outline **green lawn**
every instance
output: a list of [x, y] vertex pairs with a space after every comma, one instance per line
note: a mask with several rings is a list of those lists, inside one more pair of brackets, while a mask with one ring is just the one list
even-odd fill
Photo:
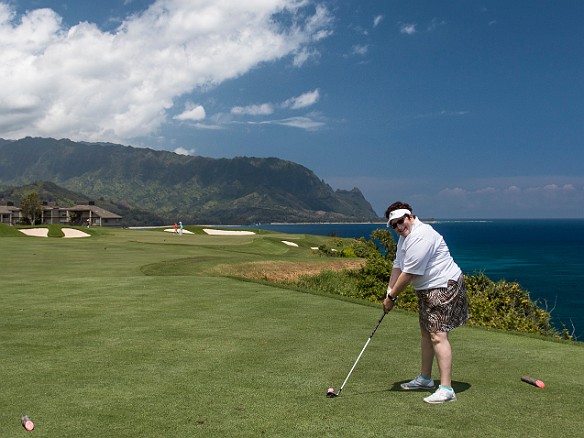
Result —
[[[376, 306], [211, 275], [214, 265], [259, 260], [322, 261], [308, 249], [324, 241], [324, 237], [263, 234], [249, 237], [186, 235], [181, 237], [160, 231], [92, 230], [92, 237], [79, 239], [20, 237], [0, 228], [0, 437], [16, 437], [28, 433], [20, 426], [20, 416], [27, 413], [36, 423], [36, 437], [345, 437], [436, 437], [518, 437], [581, 436], [581, 410], [584, 385], [580, 372], [584, 359], [583, 345], [464, 327], [452, 333], [455, 387], [459, 401], [443, 405], [428, 405], [421, 400], [428, 394], [396, 391], [400, 383], [417, 375], [419, 363], [419, 341], [416, 314], [394, 311], [384, 320], [340, 397], [331, 400], [324, 396], [329, 385], [338, 389], [382, 312]], [[521, 374], [535, 375], [547, 384], [544, 390], [520, 382]], [[296, 240], [300, 248], [287, 247], [279, 240]]]

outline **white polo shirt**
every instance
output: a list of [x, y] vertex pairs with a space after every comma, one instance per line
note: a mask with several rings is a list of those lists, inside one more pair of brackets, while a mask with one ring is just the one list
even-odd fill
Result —
[[448, 248], [442, 236], [429, 225], [422, 222], [415, 217], [410, 233], [407, 237], [400, 236], [398, 240], [396, 255], [394, 262], [394, 267], [398, 268], [403, 272], [416, 275], [411, 282], [415, 290], [441, 288], [446, 287], [449, 280], [457, 280], [462, 272], [451, 256]]

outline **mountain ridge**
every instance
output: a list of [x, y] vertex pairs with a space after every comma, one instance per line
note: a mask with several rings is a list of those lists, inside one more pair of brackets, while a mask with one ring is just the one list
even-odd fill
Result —
[[77, 142], [67, 139], [37, 138], [28, 137], [18, 140], [0, 140], [0, 184], [4, 186], [22, 186], [41, 181], [51, 182], [63, 188], [91, 199], [108, 201], [116, 214], [114, 205], [127, 208], [126, 215], [133, 210], [152, 213], [166, 223], [178, 220], [189, 223], [244, 224], [261, 222], [370, 221], [380, 219], [357, 187], [350, 190], [334, 190], [309, 169], [297, 163], [273, 157], [265, 158], [250, 157], [218, 158], [179, 155], [171, 152], [106, 143]]

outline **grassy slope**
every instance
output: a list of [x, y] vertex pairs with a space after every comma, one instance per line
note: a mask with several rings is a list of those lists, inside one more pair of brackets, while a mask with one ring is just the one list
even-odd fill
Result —
[[[1, 237], [0, 242], [1, 271], [0, 342], [0, 437], [21, 436], [20, 415], [26, 413], [36, 421], [35, 436], [66, 437], [320, 436], [435, 436], [436, 429], [443, 429], [444, 436], [559, 436], [580, 436], [581, 397], [584, 386], [579, 376], [584, 357], [583, 346], [464, 327], [453, 332], [454, 378], [459, 402], [431, 407], [420, 400], [427, 394], [395, 391], [399, 383], [414, 376], [419, 362], [417, 316], [393, 311], [383, 322], [340, 397], [332, 400], [323, 396], [330, 385], [338, 389], [381, 313], [377, 307], [208, 275], [214, 264], [269, 259], [320, 261], [305, 249], [322, 241], [313, 236], [263, 235], [254, 237], [178, 236], [158, 231], [94, 230], [91, 238], [77, 239]], [[521, 374], [533, 374], [547, 383], [543, 390], [521, 383]], [[299, 241], [301, 248], [291, 248], [279, 243], [280, 239]]]

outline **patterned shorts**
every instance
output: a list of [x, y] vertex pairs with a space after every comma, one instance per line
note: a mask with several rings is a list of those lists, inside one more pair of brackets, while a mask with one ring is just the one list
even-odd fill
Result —
[[442, 332], [448, 332], [464, 324], [469, 318], [467, 293], [463, 273], [457, 280], [449, 280], [446, 288], [427, 289], [416, 291], [418, 299], [419, 317], [420, 327], [431, 333]]

